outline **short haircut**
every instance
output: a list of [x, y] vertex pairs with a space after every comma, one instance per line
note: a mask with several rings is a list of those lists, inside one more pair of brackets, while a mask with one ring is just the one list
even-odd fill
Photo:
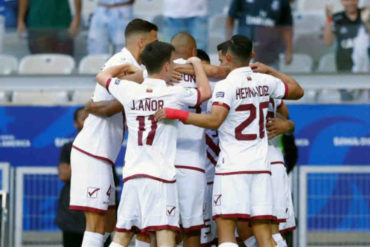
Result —
[[197, 57], [203, 61], [205, 61], [209, 63], [210, 63], [210, 58], [209, 56], [205, 51], [201, 49], [197, 49]]
[[231, 39], [229, 44], [228, 47], [228, 52], [229, 52], [242, 63], [247, 62], [251, 59], [251, 55], [253, 47], [252, 41], [248, 38], [242, 35], [234, 35]]
[[74, 122], [77, 122], [78, 114], [80, 111], [84, 110], [84, 107], [78, 107], [74, 112], [73, 119], [74, 117]]
[[224, 55], [226, 55], [228, 49], [229, 43], [230, 45], [230, 40], [226, 40], [228, 41], [225, 41], [221, 43], [218, 45], [217, 46], [217, 51], [219, 51]]
[[154, 24], [148, 21], [147, 21], [140, 19], [135, 19], [128, 23], [127, 27], [126, 25], [125, 34], [125, 38], [128, 38], [130, 35], [140, 33], [150, 33], [152, 30], [157, 31], [158, 31], [158, 27]]
[[170, 62], [172, 52], [174, 52], [174, 48], [171, 44], [159, 41], [154, 41], [146, 46], [143, 51], [141, 55], [141, 58], [143, 63], [146, 67], [147, 70], [149, 74], [159, 73], [162, 69], [162, 68], [165, 63], [166, 62]]

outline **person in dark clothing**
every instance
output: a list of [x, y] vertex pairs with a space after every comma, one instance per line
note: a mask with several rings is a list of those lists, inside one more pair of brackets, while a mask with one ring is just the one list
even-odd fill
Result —
[[[85, 227], [85, 218], [83, 213], [78, 211], [73, 211], [69, 210], [70, 192], [70, 180], [71, 176], [70, 159], [70, 155], [72, 146], [72, 142], [67, 142], [69, 143], [64, 144], [61, 150], [59, 163], [58, 167], [58, 171], [59, 179], [65, 183], [62, 189], [60, 194], [57, 213], [56, 218], [56, 223], [59, 228], [63, 231], [63, 247], [80, 247], [82, 243], [83, 235]], [[87, 115], [86, 111], [81, 107], [75, 110], [74, 117], [74, 125], [79, 132], [82, 129], [85, 118], [86, 119]]]

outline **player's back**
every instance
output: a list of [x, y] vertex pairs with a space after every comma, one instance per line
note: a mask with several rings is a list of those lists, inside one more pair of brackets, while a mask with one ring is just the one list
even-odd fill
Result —
[[279, 79], [263, 74], [257, 73], [253, 73], [249, 67], [244, 67], [233, 70], [226, 79], [218, 83], [214, 92], [213, 101], [213, 105], [221, 105], [228, 108], [229, 112], [227, 117], [219, 129], [219, 133], [221, 152], [216, 169], [218, 173], [227, 172], [243, 172], [264, 171], [269, 171], [266, 158], [267, 154], [267, 139], [265, 127], [269, 101], [270, 97], [283, 97], [285, 93], [285, 89], [284, 85]]

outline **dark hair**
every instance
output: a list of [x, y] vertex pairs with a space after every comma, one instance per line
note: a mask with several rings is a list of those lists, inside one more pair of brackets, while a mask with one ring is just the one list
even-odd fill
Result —
[[205, 51], [201, 49], [197, 49], [197, 57], [203, 61], [205, 61], [209, 63], [210, 63], [210, 58], [209, 56]]
[[133, 34], [140, 33], [148, 33], [152, 31], [152, 30], [157, 31], [158, 31], [158, 27], [154, 24], [148, 21], [147, 21], [140, 19], [135, 19], [128, 23], [128, 24], [126, 27], [125, 32], [125, 36], [126, 38]]
[[217, 45], [217, 51], [222, 51], [220, 52], [224, 55], [226, 55], [230, 42], [230, 40], [226, 40], [228, 41], [225, 41]]
[[74, 121], [77, 122], [78, 114], [80, 111], [84, 110], [84, 107], [78, 107], [74, 112], [73, 118], [74, 116]]
[[252, 41], [248, 38], [242, 35], [234, 35], [231, 39], [229, 44], [228, 47], [228, 52], [231, 52], [233, 56], [234, 56], [239, 59], [240, 62], [249, 62], [251, 55], [253, 47]]
[[163, 66], [165, 62], [170, 62], [172, 52], [174, 52], [174, 48], [171, 44], [159, 41], [154, 41], [146, 46], [143, 51], [141, 55], [142, 62], [146, 67], [147, 70], [149, 74], [157, 73], [161, 71]]

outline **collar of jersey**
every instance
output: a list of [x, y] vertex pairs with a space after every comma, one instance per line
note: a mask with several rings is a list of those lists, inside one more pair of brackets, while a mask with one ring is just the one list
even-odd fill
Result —
[[243, 67], [235, 69], [229, 73], [228, 77], [238, 74], [243, 73], [247, 74], [251, 74], [252, 73], [252, 69], [248, 66], [249, 67]]
[[122, 53], [132, 61], [133, 65], [137, 67], [137, 68], [141, 68], [141, 67], [132, 54], [125, 46], [121, 51]]
[[166, 86], [166, 82], [164, 80], [160, 79], [151, 78], [147, 78], [143, 81], [142, 85], [155, 87]]

